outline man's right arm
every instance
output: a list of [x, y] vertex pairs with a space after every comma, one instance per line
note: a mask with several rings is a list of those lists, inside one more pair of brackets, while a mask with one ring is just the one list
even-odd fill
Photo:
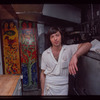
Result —
[[44, 70], [41, 70], [40, 80], [41, 82], [41, 94], [43, 97], [44, 93], [44, 89], [45, 81], [45, 77]]

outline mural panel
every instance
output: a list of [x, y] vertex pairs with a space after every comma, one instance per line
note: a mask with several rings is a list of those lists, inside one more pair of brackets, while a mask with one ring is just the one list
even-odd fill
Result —
[[4, 73], [7, 74], [21, 74], [20, 64], [19, 49], [18, 33], [18, 31], [17, 27], [18, 29], [17, 24], [18, 26], [17, 20], [3, 20], [2, 23], [2, 34], [3, 48], [3, 53], [4, 67]]
[[20, 43], [21, 59], [21, 65], [23, 77], [23, 89], [26, 90], [33, 89], [37, 88], [38, 84], [37, 73], [37, 55], [36, 40], [36, 33], [37, 35], [36, 31], [37, 33], [36, 29], [37, 31], [36, 23], [30, 22], [31, 21], [20, 20], [19, 23], [19, 31], [20, 37], [19, 41], [20, 39]]

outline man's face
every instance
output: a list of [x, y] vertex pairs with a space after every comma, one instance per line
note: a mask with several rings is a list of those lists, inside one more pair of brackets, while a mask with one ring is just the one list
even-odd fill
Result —
[[52, 44], [52, 46], [53, 46], [57, 47], [61, 45], [61, 35], [59, 31], [51, 35], [50, 36], [50, 40]]

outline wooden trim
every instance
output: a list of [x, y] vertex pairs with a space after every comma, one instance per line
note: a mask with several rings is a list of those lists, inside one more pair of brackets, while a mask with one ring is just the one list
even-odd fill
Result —
[[14, 9], [11, 5], [12, 4], [8, 4], [6, 5], [2, 5], [2, 7], [8, 11], [15, 19], [19, 19], [19, 18]]

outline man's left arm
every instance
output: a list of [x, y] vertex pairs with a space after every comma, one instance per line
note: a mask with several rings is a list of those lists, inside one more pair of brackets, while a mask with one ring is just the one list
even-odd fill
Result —
[[77, 62], [78, 62], [78, 58], [82, 55], [88, 52], [90, 49], [92, 45], [92, 44], [88, 42], [86, 43], [82, 43], [78, 45], [78, 49], [77, 50], [72, 57], [69, 64], [69, 73], [73, 75], [77, 73], [75, 72], [78, 71]]

